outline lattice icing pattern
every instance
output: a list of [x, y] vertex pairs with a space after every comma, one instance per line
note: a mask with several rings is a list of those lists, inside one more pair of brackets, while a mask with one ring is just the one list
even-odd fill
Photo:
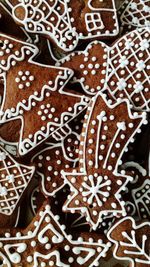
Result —
[[7, 215], [11, 215], [13, 213], [17, 206], [23, 194], [27, 188], [32, 178], [35, 169], [34, 167], [30, 167], [20, 164], [11, 157], [7, 151], [5, 151], [1, 146], [0, 149], [0, 213]]
[[109, 68], [109, 72], [107, 81], [107, 89], [114, 99], [121, 98], [128, 98], [133, 105], [138, 108], [144, 108], [149, 110], [149, 88], [150, 82], [149, 78], [150, 74], [150, 53], [149, 49], [150, 45], [149, 41], [150, 39], [150, 31], [148, 28], [141, 30], [132, 32], [126, 35], [119, 40], [112, 48], [110, 52]]
[[150, 93], [149, 89], [150, 79], [149, 80], [150, 74], [150, 28], [145, 28], [143, 29], [136, 30], [123, 36], [111, 47], [109, 47], [104, 43], [97, 41], [90, 43], [84, 51], [76, 51], [60, 60], [60, 61], [55, 64], [58, 66], [71, 67], [74, 71], [73, 82], [75, 83], [79, 82], [87, 94], [91, 96], [100, 91], [107, 93], [108, 97], [114, 100], [127, 98], [134, 107], [135, 108], [149, 111]]
[[148, 0], [133, 0], [129, 1], [125, 1], [122, 5], [122, 9], [124, 5], [126, 5], [125, 9], [123, 12], [121, 16], [121, 21], [123, 25], [127, 25], [129, 28], [133, 27], [137, 28], [142, 27], [150, 27], [150, 1]]

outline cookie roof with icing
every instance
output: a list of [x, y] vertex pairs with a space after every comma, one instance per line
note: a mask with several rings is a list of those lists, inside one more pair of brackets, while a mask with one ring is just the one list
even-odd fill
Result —
[[13, 120], [20, 119], [22, 123], [19, 144], [19, 151], [20, 155], [26, 154], [40, 143], [50, 136], [53, 136], [56, 140], [61, 138], [62, 134], [64, 134], [65, 128], [70, 128], [66, 125], [79, 114], [87, 105], [88, 99], [83, 96], [68, 90], [63, 90], [66, 84], [72, 75], [72, 71], [66, 68], [43, 65], [33, 61], [33, 55], [37, 54], [37, 49], [35, 46], [27, 44], [3, 35], [0, 36], [1, 41], [0, 56], [2, 58], [0, 66], [1, 73], [0, 76], [3, 77], [5, 85], [3, 103], [0, 112], [0, 122], [3, 123]]
[[127, 260], [131, 263], [131, 267], [142, 267], [149, 266], [150, 264], [149, 245], [150, 247], [150, 222], [145, 222], [140, 224], [136, 224], [136, 223], [132, 217], [125, 217], [116, 223], [109, 231], [107, 236], [112, 243], [115, 244], [114, 253], [114, 257], [120, 260]]
[[41, 34], [52, 40], [58, 47], [65, 51], [72, 51], [77, 45], [80, 40], [95, 38], [106, 38], [118, 35], [118, 24], [116, 12], [115, 1], [113, 0], [98, 1], [96, 0], [80, 1], [68, 0], [47, 0], [49, 1], [41, 0], [37, 1], [31, 0], [25, 1], [27, 0], [18, 1], [20, 0], [6, 0], [7, 4], [11, 7], [13, 16], [17, 23], [23, 26], [27, 32]]
[[65, 233], [65, 226], [59, 223], [59, 216], [54, 216], [50, 209], [50, 206], [45, 202], [33, 221], [31, 223], [25, 230], [13, 229], [8, 230], [4, 233], [0, 232], [0, 255], [3, 260], [3, 263], [8, 264], [8, 266], [16, 267], [21, 265], [25, 266], [29, 265], [34, 267], [43, 266], [47, 267], [49, 266], [72, 267], [87, 266], [91, 267], [97, 265], [100, 258], [105, 256], [105, 252], [106, 253], [110, 246], [110, 242], [107, 242], [105, 238], [102, 241], [101, 236], [97, 237], [97, 241], [94, 236], [88, 240], [86, 235], [81, 235], [77, 240], [73, 240], [72, 236]]
[[150, 111], [149, 101], [150, 103], [150, 89], [149, 91], [150, 77], [150, 31], [149, 27], [133, 31], [123, 36], [111, 47], [109, 47], [105, 44], [97, 41], [90, 43], [84, 51], [73, 52], [73, 53], [63, 58], [56, 63], [57, 66], [62, 66], [72, 68], [74, 71], [73, 82], [80, 82], [85, 92], [90, 95], [94, 95], [100, 91], [104, 92], [115, 101], [120, 98], [127, 98], [136, 109], [145, 110]]
[[102, 219], [102, 215], [106, 216], [107, 214], [111, 213], [115, 216], [118, 214], [125, 214], [124, 203], [121, 198], [121, 191], [124, 190], [127, 184], [132, 178], [124, 174], [124, 172], [118, 174], [118, 167], [122, 164], [121, 157], [128, 148], [128, 144], [134, 141], [135, 134], [139, 132], [142, 124], [147, 122], [145, 113], [139, 114], [136, 112], [132, 112], [128, 101], [126, 100], [111, 104], [100, 92], [92, 99], [91, 104], [85, 117], [79, 151], [79, 167], [75, 169], [70, 170], [70, 172], [62, 172], [66, 183], [69, 184], [71, 192], [64, 206], [64, 211], [71, 212], [78, 212], [86, 216], [87, 221], [91, 224], [93, 228], [97, 228]]

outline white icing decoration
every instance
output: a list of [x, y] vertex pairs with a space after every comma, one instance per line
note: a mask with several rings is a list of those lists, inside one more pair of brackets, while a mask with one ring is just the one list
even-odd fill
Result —
[[[150, 28], [141, 28], [126, 34], [122, 37], [111, 47], [109, 47], [105, 44], [101, 42], [97, 41], [91, 42], [84, 51], [76, 51], [59, 60], [56, 64], [58, 66], [64, 65], [65, 66], [72, 66], [75, 73], [73, 79], [74, 83], [79, 83], [83, 86], [84, 91], [90, 95], [95, 95], [99, 91], [103, 92], [108, 94], [109, 98], [114, 100], [127, 98], [135, 109], [149, 111], [150, 109], [149, 103], [150, 103], [149, 91], [150, 77], [150, 61], [149, 63], [150, 55]], [[96, 57], [95, 62], [92, 62], [92, 56], [94, 52], [97, 56], [97, 53], [98, 48], [102, 52]], [[96, 63], [102, 60], [102, 65]], [[93, 75], [96, 75], [96, 79], [90, 77]], [[80, 65], [77, 64], [78, 60], [80, 63]], [[103, 78], [99, 79], [99, 76]], [[89, 68], [86, 66], [90, 66]], [[79, 61], [80, 56], [81, 58]]]
[[[78, 161], [78, 157], [75, 157], [74, 154], [70, 153], [68, 155], [68, 149], [71, 149], [71, 145], [72, 147], [75, 143], [75, 147], [77, 141], [79, 143], [80, 138], [79, 134], [73, 131], [71, 131], [60, 141], [56, 143], [51, 143], [47, 142], [45, 143], [46, 147], [42, 150], [36, 154], [35, 154], [31, 160], [31, 162], [37, 162], [37, 158], [38, 159], [38, 163], [41, 167], [45, 166], [43, 170], [38, 169], [37, 172], [41, 178], [42, 180], [41, 185], [42, 183], [42, 190], [46, 196], [54, 196], [63, 186], [64, 188], [64, 181], [65, 180], [61, 179], [62, 181], [60, 182], [55, 179], [55, 172], [56, 170], [58, 172], [57, 177], [62, 175], [61, 174], [59, 169], [57, 170], [57, 165], [61, 165], [61, 161], [58, 160], [54, 162], [56, 163], [51, 163], [51, 160], [49, 159], [50, 164], [48, 167], [50, 177], [49, 179], [51, 179], [55, 181], [56, 187], [52, 188], [51, 186], [50, 191], [46, 188], [47, 181], [45, 180], [49, 178], [46, 177], [45, 171], [47, 167], [45, 161], [47, 160], [45, 154], [45, 153], [49, 152], [49, 154], [54, 153], [55, 153], [57, 158], [57, 151], [58, 153], [59, 151], [61, 158], [63, 154], [63, 161], [67, 161], [65, 165], [66, 166], [67, 165], [75, 167]], [[70, 136], [70, 139], [73, 135], [74, 139], [76, 137], [75, 141], [74, 143], [70, 142], [70, 147], [69, 146], [65, 146], [65, 142]], [[50, 172], [53, 170], [53, 171], [52, 175]], [[75, 140], [70, 140], [73, 141]], [[61, 169], [62, 171], [62, 166]]]
[[23, 193], [26, 189], [32, 177], [35, 170], [35, 167], [30, 167], [20, 164], [13, 159], [9, 154], [7, 151], [5, 151], [1, 146], [0, 149], [0, 153], [1, 157], [0, 166], [0, 213], [7, 215], [11, 215], [13, 213], [17, 206], [19, 201], [22, 196]]
[[[71, 93], [63, 90], [65, 85], [71, 77], [73, 73], [70, 69], [65, 68], [53, 67], [39, 64], [33, 61], [33, 56], [38, 53], [36, 47], [32, 45], [32, 46], [25, 43], [11, 38], [7, 39], [7, 41], [11, 40], [16, 42], [21, 45], [21, 54], [19, 58], [12, 54], [13, 55], [8, 56], [7, 63], [5, 69], [2, 66], [2, 74], [0, 74], [4, 79], [5, 86], [4, 91], [4, 97], [0, 112], [0, 122], [3, 123], [13, 120], [20, 119], [22, 124], [21, 129], [19, 144], [19, 152], [21, 156], [27, 153], [50, 136], [51, 136], [57, 140], [59, 140], [65, 136], [70, 130], [68, 124], [72, 120], [86, 108], [89, 100], [87, 97], [80, 95]], [[46, 82], [41, 85], [41, 92], [34, 91], [34, 95], [30, 93], [30, 89], [28, 88], [29, 82], [33, 84], [37, 80], [31, 72], [26, 68], [23, 72], [21, 68], [20, 69], [15, 80], [18, 86], [18, 90], [21, 95], [20, 90], [26, 90], [27, 94], [28, 94], [27, 99], [23, 99], [22, 101], [18, 101], [16, 107], [11, 106], [4, 111], [5, 102], [7, 97], [7, 79], [8, 73], [4, 71], [9, 71], [10, 68], [15, 68], [15, 66], [11, 65], [12, 59], [20, 62], [21, 61], [26, 60], [26, 56], [29, 56], [24, 53], [25, 50], [31, 50], [33, 54], [27, 61], [28, 65], [30, 68], [34, 67], [41, 71], [42, 73], [45, 69], [51, 73], [55, 69], [56, 73], [53, 81]], [[41, 126], [45, 125], [38, 130], [31, 130], [31, 134], [27, 137], [23, 139], [25, 123], [26, 116], [23, 114], [30, 111], [32, 112], [34, 108], [41, 101], [41, 107], [44, 113], [41, 117]], [[73, 102], [71, 112], [68, 106], [62, 107], [64, 112], [59, 111], [60, 113], [58, 119], [55, 114], [56, 107], [52, 107], [49, 114], [49, 108], [43, 104], [47, 102], [47, 98], [54, 97], [55, 93], [59, 99], [59, 94], [70, 98]], [[37, 115], [38, 117], [41, 111], [42, 115], [42, 112], [40, 108]], [[25, 79], [28, 75], [28, 81]], [[5, 35], [0, 35], [3, 37]], [[34, 125], [32, 122], [32, 126]]]
[[18, 145], [17, 141], [16, 143], [9, 142], [5, 140], [0, 137], [0, 146], [4, 147], [5, 150], [10, 154], [14, 156], [17, 156], [17, 151]]
[[146, 179], [142, 185], [142, 186], [132, 190], [132, 194], [134, 201], [134, 202], [136, 206], [139, 217], [139, 218], [143, 219], [147, 219], [145, 218], [150, 217], [150, 180], [148, 179]]

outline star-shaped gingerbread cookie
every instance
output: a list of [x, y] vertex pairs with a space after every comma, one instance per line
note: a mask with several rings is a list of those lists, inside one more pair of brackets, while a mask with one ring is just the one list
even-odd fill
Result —
[[91, 236], [94, 238], [87, 239], [87, 236], [83, 234], [76, 240], [73, 240], [72, 236], [65, 233], [65, 226], [60, 224], [58, 215], [54, 216], [50, 208], [50, 206], [46, 201], [42, 207], [37, 214], [35, 218], [31, 223], [25, 230], [13, 229], [7, 230], [4, 232], [0, 231], [0, 254], [3, 264], [8, 264], [8, 266], [16, 267], [23, 266], [32, 266], [36, 267], [43, 266], [47, 267], [51, 266], [62, 267], [80, 267], [81, 265], [85, 267], [87, 266], [91, 267], [96, 265], [97, 267], [100, 258], [105, 257], [105, 253], [106, 253], [110, 246], [110, 242], [107, 242], [107, 239], [103, 237], [103, 241], [99, 235], [99, 237]]
[[86, 216], [87, 221], [91, 224], [94, 229], [97, 228], [103, 217], [111, 213], [115, 216], [118, 214], [125, 214], [124, 203], [121, 197], [121, 191], [124, 190], [127, 184], [132, 178], [123, 172], [119, 173], [118, 168], [122, 162], [121, 160], [122, 156], [127, 149], [129, 143], [134, 141], [135, 134], [140, 131], [140, 128], [142, 124], [147, 122], [145, 113], [139, 114], [136, 112], [131, 113], [131, 108], [127, 100], [122, 101], [112, 104], [107, 100], [105, 96], [98, 93], [92, 100], [84, 121], [79, 150], [79, 167], [69, 172], [62, 172], [66, 183], [69, 184], [71, 192], [63, 208], [64, 211], [75, 213], [78, 212]]

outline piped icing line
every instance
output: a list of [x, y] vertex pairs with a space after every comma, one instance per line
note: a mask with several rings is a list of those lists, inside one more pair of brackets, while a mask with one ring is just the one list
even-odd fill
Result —
[[124, 169], [133, 168], [137, 169], [139, 172], [140, 174], [141, 172], [142, 176], [146, 176], [147, 174], [147, 173], [146, 169], [142, 167], [139, 163], [132, 161], [128, 161], [130, 162], [124, 162], [126, 163], [122, 164], [122, 168]]
[[[149, 78], [148, 74], [149, 66], [148, 64], [150, 56], [149, 48], [150, 46], [148, 37], [150, 33], [150, 29], [149, 28], [145, 28], [141, 29], [135, 30], [129, 33], [122, 37], [122, 41], [125, 40], [128, 44], [130, 47], [131, 52], [129, 56], [123, 58], [122, 53], [123, 55], [126, 48], [125, 46], [123, 52], [119, 47], [119, 43], [121, 48], [121, 40], [118, 40], [110, 50], [110, 55], [108, 62], [110, 70], [110, 73], [107, 78], [106, 76], [107, 82], [106, 81], [107, 86], [107, 90], [105, 87], [102, 91], [106, 89], [109, 93], [115, 100], [117, 99], [115, 95], [118, 91], [122, 89], [125, 93], [131, 104], [136, 108], [136, 106], [133, 100], [132, 99], [135, 94], [139, 94], [139, 98], [143, 99], [143, 103], [144, 104], [139, 107], [137, 106], [137, 111], [138, 109], [142, 109], [145, 107], [146, 110], [149, 111], [149, 104], [150, 100], [146, 98], [145, 97], [143, 93], [144, 89], [143, 86], [140, 90], [140, 84], [142, 87], [147, 80], [148, 85], [149, 83]], [[134, 57], [138, 64], [140, 61], [137, 55], [137, 54], [141, 52], [141, 50], [145, 52], [147, 56], [143, 62], [144, 65], [145, 63], [145, 67], [142, 67], [141, 72], [143, 69], [144, 76], [145, 76], [142, 82], [139, 81], [139, 91], [138, 88], [138, 79], [134, 76], [137, 72], [137, 68], [134, 68], [134, 72], [133, 72], [129, 69], [128, 65], [130, 62], [130, 58]], [[125, 78], [127, 79], [121, 79], [121, 78], [117, 73], [117, 72], [121, 66], [121, 61], [117, 68], [115, 66], [113, 62], [115, 62], [115, 57], [116, 59], [117, 55], [121, 58], [119, 59], [122, 60], [122, 64], [125, 64], [126, 68], [129, 73], [129, 75]], [[124, 89], [127, 87], [129, 79], [132, 79], [134, 83], [132, 93], [130, 93], [126, 90]], [[117, 88], [113, 91], [111, 87], [111, 83], [116, 77], [118, 81], [118, 84]], [[140, 46], [134, 50], [134, 47], [132, 48], [135, 40], [135, 43], [138, 39], [140, 43]], [[117, 48], [117, 54], [113, 55], [113, 50]], [[129, 42], [129, 38], [132, 38], [132, 43]], [[146, 37], [143, 41], [144, 36], [143, 35], [147, 36], [147, 40]], [[119, 78], [120, 80], [120, 89], [119, 86]], [[135, 85], [137, 87], [137, 91], [135, 87]], [[146, 70], [146, 65], [147, 67], [147, 73]], [[122, 87], [121, 89], [121, 85], [122, 83]], [[145, 39], [145, 44], [144, 42]]]
[[80, 83], [83, 89], [89, 96], [93, 96], [100, 91], [107, 94], [110, 99], [116, 100], [127, 98], [136, 110], [142, 110], [149, 111], [149, 104], [150, 100], [149, 93], [149, 87], [150, 81], [149, 77], [150, 63], [149, 65], [150, 57], [150, 50], [149, 52], [150, 45], [149, 40], [150, 32], [150, 28], [137, 29], [121, 37], [110, 47], [99, 41], [93, 41], [86, 47], [84, 51], [78, 51], [70, 54], [56, 62], [56, 66], [71, 67], [74, 71], [74, 75], [72, 81], [74, 83]]
[[[18, 40], [9, 36], [9, 38], [7, 35], [0, 33], [0, 37], [5, 38], [7, 39], [3, 40], [4, 44], [4, 46], [10, 45], [12, 46], [7, 49], [10, 49], [9, 53], [7, 53], [9, 56], [7, 60], [4, 64], [2, 60], [0, 62], [0, 76], [4, 73], [8, 71], [11, 67], [11, 66], [16, 64], [16, 62], [23, 61], [25, 58], [26, 54], [29, 56], [31, 52], [31, 60], [39, 53], [39, 49], [36, 46], [29, 43]], [[14, 47], [14, 45], [9, 42], [12, 41], [17, 41], [18, 44], [22, 45], [22, 47], [20, 47], [20, 51], [17, 51], [17, 53], [11, 54], [11, 49], [15, 48]], [[2, 53], [0, 56], [3, 57]], [[2, 40], [1, 41], [2, 43]]]
[[31, 160], [37, 167], [37, 173], [41, 179], [42, 190], [45, 195], [48, 196], [53, 196], [60, 190], [64, 187], [64, 180], [61, 176], [61, 170], [76, 166], [79, 160], [78, 153], [78, 145], [80, 140], [80, 136], [78, 132], [76, 132], [77, 130], [76, 131], [72, 131], [67, 134], [66, 135], [63, 139], [56, 143], [46, 142], [45, 143], [46, 147], [36, 154], [35, 154]]
[[[108, 232], [107, 236], [110, 241], [115, 244], [114, 250], [113, 254], [116, 259], [121, 260], [126, 260], [130, 262], [132, 267], [140, 266], [137, 264], [141, 264], [141, 266], [149, 265], [150, 263], [150, 257], [146, 250], [146, 242], [149, 240], [147, 239], [149, 234], [150, 224], [149, 222], [145, 222], [140, 224], [136, 224], [135, 220], [131, 217], [125, 217], [117, 222]], [[119, 241], [117, 235], [116, 238], [112, 236], [113, 232], [118, 228], [119, 228], [127, 222], [128, 222], [132, 225], [127, 228], [123, 229], [122, 230], [122, 235], [125, 241]], [[138, 243], [138, 237], [136, 240], [136, 232], [140, 234], [142, 239], [140, 241], [143, 243], [139, 244]], [[122, 247], [124, 248], [123, 254], [124, 252], [123, 256], [117, 254], [121, 246]], [[145, 234], [142, 233], [142, 228], [146, 230]], [[131, 231], [129, 236], [128, 232]], [[129, 227], [131, 227], [132, 226], [131, 230]]]
[[17, 157], [17, 153], [18, 143], [16, 142], [11, 143], [13, 142], [9, 142], [5, 140], [1, 137], [0, 138], [0, 146], [2, 146], [7, 152], [13, 156]]
[[[55, 138], [57, 142], [57, 140], [58, 140], [56, 136], [60, 133], [60, 138], [58, 139], [62, 139], [64, 136], [64, 131], [62, 134], [63, 128], [65, 125], [66, 124], [64, 118], [67, 116], [71, 117], [70, 118], [67, 122], [67, 124], [73, 120], [73, 118], [80, 114], [84, 110], [86, 109], [88, 104], [86, 100], [88, 99], [84, 97], [80, 97], [78, 98], [82, 100], [80, 102], [74, 105], [74, 112], [66, 112], [62, 114], [60, 119], [60, 123], [48, 122], [46, 128], [44, 131], [40, 130], [34, 134], [34, 139], [32, 140], [28, 138], [23, 139], [23, 118], [19, 116], [16, 118], [20, 118], [22, 122], [22, 126], [21, 131], [19, 145], [19, 151], [20, 155], [23, 155], [30, 151], [37, 143], [39, 144], [43, 142], [43, 140], [44, 140], [51, 136]], [[55, 127], [56, 129], [51, 134], [50, 130], [51, 126]], [[40, 140], [42, 141], [39, 141], [39, 136], [44, 138]], [[81, 111], [80, 111], [79, 107], [82, 107]], [[28, 144], [28, 149], [26, 149], [26, 147]], [[66, 131], [65, 136], [67, 133]], [[77, 98], [77, 95], [76, 96]]]
[[[132, 195], [138, 214], [139, 218], [142, 219], [147, 219], [147, 217], [150, 217], [149, 202], [150, 204], [150, 182], [149, 178], [145, 180], [141, 186], [132, 190]], [[146, 211], [146, 215], [145, 213]]]
[[[45, 96], [45, 91], [49, 90], [50, 91], [56, 91], [60, 82], [60, 81], [64, 80], [65, 82], [64, 84], [63, 82], [63, 87], [65, 86], [68, 80], [73, 74], [74, 73], [70, 70], [69, 69], [67, 70], [63, 68], [61, 69], [65, 72], [56, 77], [55, 83], [53, 87], [47, 86], [49, 85], [44, 85], [41, 90], [40, 94], [36, 96], [37, 95], [30, 95], [28, 100], [27, 100], [25, 104], [23, 102], [19, 102], [17, 105], [17, 106], [13, 112], [12, 113], [10, 109], [6, 110], [5, 111], [3, 115], [3, 109], [5, 101], [5, 97], [6, 97], [4, 94], [4, 98], [0, 112], [0, 114], [2, 114], [0, 119], [0, 123], [3, 123], [13, 117], [19, 116], [19, 111], [22, 109], [26, 111], [27, 111], [31, 110], [32, 106], [32, 104], [35, 100], [35, 102], [40, 102], [44, 100]], [[36, 63], [31, 60], [29, 60], [30, 63], [41, 66], [41, 67], [45, 67], [45, 66], [50, 69], [53, 69], [53, 67], [48, 67], [50, 66], [43, 65]], [[69, 95], [75, 96], [75, 94], [71, 94], [66, 92], [64, 94]], [[59, 90], [59, 92], [63, 94], [63, 91], [61, 87]], [[4, 92], [6, 92], [7, 88], [6, 82]], [[4, 81], [6, 81], [6, 77], [5, 75]], [[20, 60], [22, 61], [24, 58]], [[61, 74], [61, 71], [60, 72]]]
[[[76, 70], [74, 72], [73, 79], [70, 81], [73, 83], [80, 83], [84, 91], [91, 96], [95, 95], [99, 90], [103, 89], [103, 87], [107, 87], [106, 83], [107, 79], [106, 78], [104, 82], [102, 82], [102, 78], [97, 88], [90, 88], [90, 87], [87, 81], [86, 83], [86, 78], [89, 74], [93, 74], [93, 80], [95, 76], [96, 76], [97, 72], [104, 73], [102, 72], [106, 73], [106, 77], [107, 77], [108, 69], [108, 64], [109, 52], [110, 48], [104, 43], [99, 41], [94, 41], [89, 44], [88, 45], [84, 51], [76, 51], [64, 57], [56, 62], [56, 66], [59, 66], [64, 65], [65, 67], [65, 63], [68, 64], [67, 62], [71, 62], [72, 59], [72, 64], [69, 66]], [[102, 49], [103, 56], [104, 62], [101, 66], [98, 62], [97, 63], [98, 59], [97, 57], [93, 55], [94, 56], [90, 58], [90, 52], [95, 47], [97, 46], [96, 50], [97, 48]], [[74, 57], [78, 60], [78, 56], [81, 56], [81, 54], [83, 58], [83, 62], [77, 64], [78, 61], [74, 64]], [[89, 60], [90, 62], [86, 68], [86, 64]], [[79, 76], [79, 72], [80, 70], [81, 74]], [[105, 79], [105, 75], [103, 73], [103, 75]]]
[[[23, 27], [21, 27], [21, 29], [26, 37], [26, 40], [24, 40], [28, 43], [32, 43], [32, 40], [28, 33], [25, 31]], [[7, 14], [13, 18], [11, 13], [3, 3], [0, 3], [0, 7], [2, 7], [2, 8]]]

